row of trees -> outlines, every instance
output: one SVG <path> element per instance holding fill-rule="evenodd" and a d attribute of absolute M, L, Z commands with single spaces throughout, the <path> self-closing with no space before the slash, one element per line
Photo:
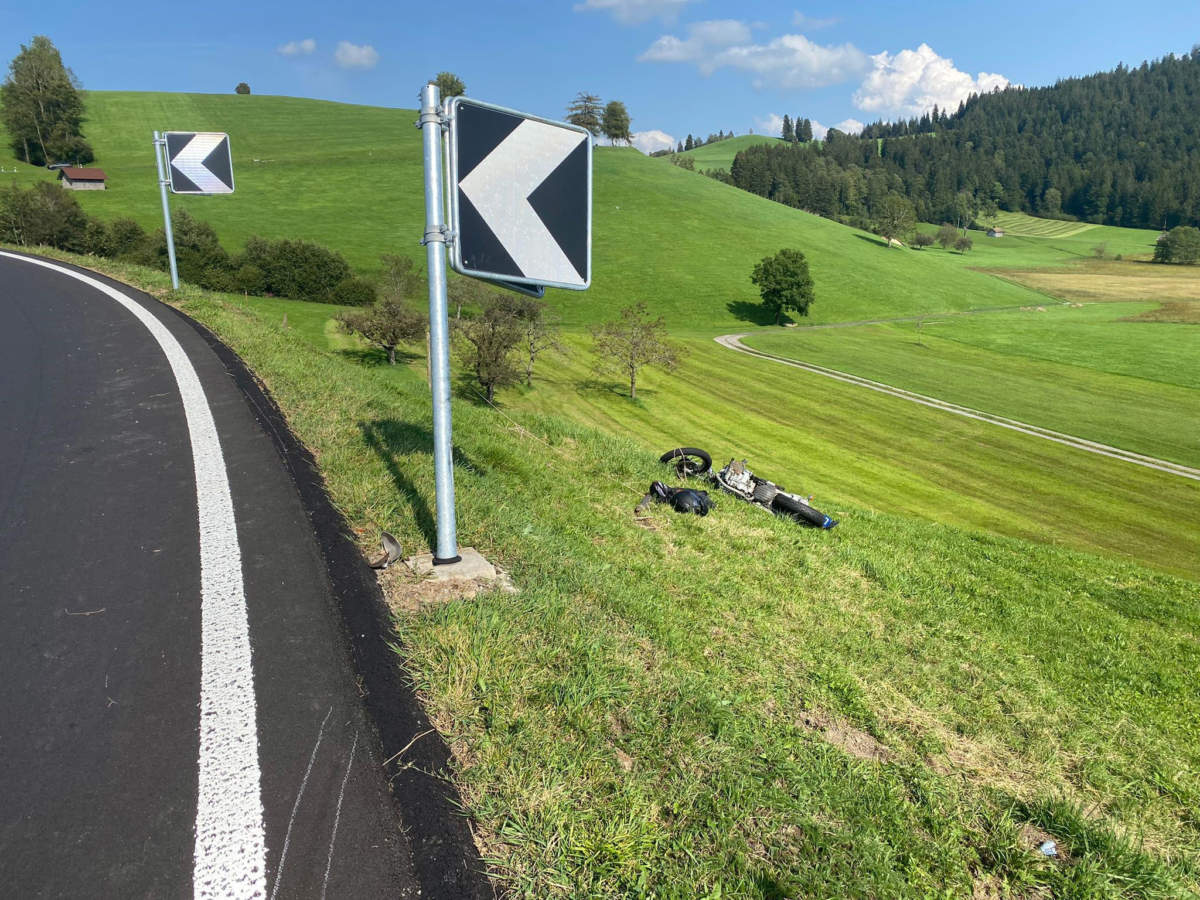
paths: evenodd
<path fill-rule="evenodd" d="M 781 137 L 784 141 L 793 143 L 800 142 L 808 142 L 813 140 L 813 132 L 811 120 L 807 118 L 797 118 L 794 122 L 786 113 L 783 118 Z"/>
<path fill-rule="evenodd" d="M 731 171 L 733 183 L 747 190 L 840 221 L 858 225 L 889 192 L 908 198 L 922 221 L 958 221 L 961 198 L 976 209 L 1021 211 L 1043 216 L 1134 227 L 1157 228 L 1200 223 L 1200 140 L 1195 127 L 1195 99 L 1200 96 L 1200 47 L 1184 57 L 1171 56 L 1133 69 L 1124 68 L 1037 89 L 1013 88 L 970 98 L 952 116 L 939 109 L 908 123 L 871 125 L 857 138 L 832 130 L 823 144 L 756 146 L 740 152 Z"/>
<path fill-rule="evenodd" d="M 48 37 L 38 35 L 28 45 L 24 45 L 10 64 L 8 76 L 0 87 L 0 117 L 7 131 L 15 157 L 31 165 L 44 165 L 59 161 L 83 165 L 94 160 L 93 150 L 81 133 L 84 110 L 78 78 L 63 64 L 60 54 Z"/>
<path fill-rule="evenodd" d="M 473 384 L 479 388 L 488 403 L 494 402 L 496 389 L 520 383 L 532 384 L 536 362 L 546 351 L 568 352 L 559 335 L 558 319 L 543 302 L 523 295 L 493 290 L 481 281 L 459 277 L 449 282 L 450 304 L 458 310 L 451 324 L 455 352 Z M 399 347 L 427 340 L 429 319 L 420 304 L 425 296 L 426 282 L 407 257 L 384 256 L 385 275 L 379 287 L 380 297 L 370 308 L 338 315 L 337 321 L 344 332 L 357 334 L 386 354 L 389 364 L 395 364 Z M 616 372 L 629 381 L 630 396 L 636 400 L 638 375 L 648 365 L 671 371 L 676 367 L 681 349 L 667 338 L 663 318 L 651 318 L 641 303 L 623 309 L 617 318 L 592 330 L 597 371 L 609 373 Z"/>
<path fill-rule="evenodd" d="M 178 269 L 181 279 L 211 290 L 355 305 L 370 304 L 376 298 L 374 285 L 356 276 L 340 253 L 303 240 L 271 240 L 252 236 L 241 253 L 231 253 L 222 247 L 214 228 L 180 208 L 173 211 L 172 222 Z M 163 270 L 169 266 L 164 230 L 148 233 L 132 219 L 123 218 L 107 222 L 86 215 L 74 195 L 52 182 L 40 182 L 26 190 L 14 185 L 0 191 L 0 241 L 27 247 L 44 246 L 120 260 Z"/>
<path fill-rule="evenodd" d="M 605 136 L 614 143 L 622 142 L 627 144 L 631 143 L 631 118 L 623 102 L 616 100 L 603 104 L 599 96 L 585 92 L 579 92 L 576 97 L 567 107 L 567 121 L 586 129 L 595 137 Z"/>

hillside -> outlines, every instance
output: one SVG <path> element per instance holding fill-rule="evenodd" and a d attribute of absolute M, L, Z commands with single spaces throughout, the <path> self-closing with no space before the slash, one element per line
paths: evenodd
<path fill-rule="evenodd" d="M 859 139 L 843 136 L 821 147 L 752 147 L 743 152 L 731 168 L 735 183 L 756 193 L 835 218 L 853 220 L 876 215 L 881 191 L 898 190 L 909 196 L 921 221 L 956 221 L 960 193 L 976 208 L 1072 217 L 1089 222 L 1154 229 L 1200 223 L 1200 140 L 1195 117 L 1200 95 L 1200 47 L 1184 57 L 1167 56 L 1161 60 L 1032 89 L 1016 87 L 971 98 L 953 115 L 937 112 L 912 121 L 868 126 Z"/>
<path fill-rule="evenodd" d="M 1027 305 L 1043 299 L 1028 290 L 963 268 L 955 258 L 887 250 L 874 236 L 766 200 L 631 150 L 600 148 L 595 163 L 594 288 L 585 295 L 551 292 L 569 324 L 601 321 L 621 306 L 640 299 L 666 316 L 672 330 L 713 333 L 759 322 L 758 295 L 748 276 L 757 260 L 786 246 L 806 252 L 818 287 L 813 322 L 830 322 L 982 307 Z M 375 271 L 380 253 L 399 252 L 423 258 L 417 243 L 423 228 L 420 142 L 413 111 L 264 96 L 89 92 L 86 133 L 110 179 L 110 190 L 78 195 L 88 212 L 104 218 L 131 216 L 148 228 L 161 227 L 161 211 L 150 139 L 153 129 L 217 130 L 230 132 L 238 192 L 228 197 L 173 197 L 171 203 L 213 224 L 225 243 L 236 249 L 252 234 L 306 238 L 340 250 L 359 270 Z M 48 172 L 21 166 L 18 179 L 50 177 Z M 981 246 L 972 264 L 984 266 L 994 248 Z"/>
<path fill-rule="evenodd" d="M 521 592 L 485 592 L 468 602 L 432 603 L 398 565 L 384 575 L 405 669 L 455 753 L 452 770 L 493 873 L 515 896 L 566 897 L 994 896 L 1175 897 L 1197 889 L 1194 668 L 1200 664 L 1194 584 L 1096 556 L 837 504 L 844 521 L 834 533 L 805 530 L 726 499 L 708 518 L 676 517 L 657 509 L 641 524 L 629 512 L 647 482 L 665 473 L 644 447 L 550 415 L 497 411 L 459 401 L 455 411 L 459 535 L 508 569 Z M 396 370 L 311 346 L 298 320 L 317 305 L 294 303 L 296 327 L 280 323 L 279 304 L 208 294 L 186 287 L 174 300 L 229 343 L 254 369 L 318 459 L 333 499 L 368 546 L 385 527 L 410 548 L 430 540 L 433 474 L 428 453 L 429 401 L 423 361 Z M 162 273 L 116 267 L 113 273 L 162 293 Z M 737 361 L 746 373 L 711 382 L 730 394 L 761 371 L 753 360 Z M 862 478 L 876 470 L 866 436 L 850 449 Z M 1059 842 L 1059 860 L 1034 854 L 1029 835 L 1043 832 Z M 796 386 L 777 376 L 767 402 L 773 409 Z M 893 436 L 912 427 L 912 416 L 894 409 Z M 676 404 L 694 418 L 714 418 L 700 403 Z M 1118 525 L 1124 514 L 1108 506 L 1098 527 Z M 1030 480 L 1008 480 L 1007 492 L 1026 494 Z"/>
<path fill-rule="evenodd" d="M 690 151 L 685 151 L 681 155 L 690 157 L 695 160 L 696 171 L 713 170 L 729 171 L 732 162 L 737 153 L 749 147 L 764 144 L 783 143 L 781 138 L 755 134 L 738 136 L 699 147 Z"/>

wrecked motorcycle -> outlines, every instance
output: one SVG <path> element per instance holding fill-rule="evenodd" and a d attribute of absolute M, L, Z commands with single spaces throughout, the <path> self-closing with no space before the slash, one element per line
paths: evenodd
<path fill-rule="evenodd" d="M 810 505 L 807 498 L 785 491 L 781 486 L 754 474 L 746 466 L 745 460 L 732 460 L 719 471 L 713 473 L 711 456 L 705 450 L 689 447 L 678 447 L 660 456 L 660 462 L 673 464 L 679 477 L 706 477 L 723 490 L 745 501 L 771 511 L 823 529 L 833 528 L 838 522 Z"/>

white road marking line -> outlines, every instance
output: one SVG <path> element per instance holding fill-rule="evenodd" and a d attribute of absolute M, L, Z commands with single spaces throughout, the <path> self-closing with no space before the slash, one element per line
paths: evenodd
<path fill-rule="evenodd" d="M 178 386 L 186 416 L 194 464 L 198 504 L 202 610 L 202 652 L 198 796 L 193 869 L 193 891 L 196 898 L 265 898 L 265 843 L 257 739 L 256 708 L 241 557 L 227 473 L 213 416 L 197 373 L 179 342 L 156 317 L 126 294 L 98 280 L 56 264 L 0 251 L 1 256 L 49 269 L 82 282 L 120 303 L 150 331 L 166 356 Z"/>
<path fill-rule="evenodd" d="M 1040 438 L 1070 447 L 1190 479 L 1200 481 L 1200 470 L 1170 461 L 1144 455 L 1011 419 L 962 406 L 832 369 L 772 355 L 747 346 L 739 340 L 747 334 L 721 335 L 713 340 L 722 346 L 752 356 L 786 365 L 936 409 Z"/>
<path fill-rule="evenodd" d="M 344 793 L 353 762 L 358 740 L 358 735 L 356 731 L 343 779 L 340 788 L 327 859 L 327 866 L 325 871 L 321 897 L 325 898 L 329 880 L 336 837 L 340 821 L 340 815 L 344 798 Z"/>
<path fill-rule="evenodd" d="M 322 741 L 324 728 L 332 712 L 332 705 L 323 719 L 304 775 L 290 816 L 288 825 L 273 888 L 270 896 L 272 900 L 276 897 L 281 882 L 290 841 L 290 836 L 298 810 L 310 776 L 318 750 Z"/>

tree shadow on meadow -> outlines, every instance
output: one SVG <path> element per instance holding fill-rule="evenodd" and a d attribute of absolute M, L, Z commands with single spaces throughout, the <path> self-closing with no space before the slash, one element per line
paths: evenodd
<path fill-rule="evenodd" d="M 871 235 L 861 233 L 857 233 L 853 236 L 860 240 L 885 249 L 891 249 L 892 245 L 879 236 Z"/>
<path fill-rule="evenodd" d="M 576 382 L 576 393 L 580 395 L 597 395 L 612 396 L 629 402 L 640 403 L 643 399 L 657 396 L 661 392 L 657 390 L 646 388 L 639 383 L 637 399 L 631 401 L 629 393 L 629 385 L 627 381 L 612 381 L 599 378 L 588 378 Z"/>
<path fill-rule="evenodd" d="M 431 429 L 423 425 L 389 419 L 358 423 L 364 442 L 383 462 L 399 494 L 410 505 L 414 521 L 431 548 L 435 547 L 437 538 L 436 520 L 425 497 L 405 471 L 406 464 L 404 458 L 416 453 L 433 456 L 433 435 Z M 454 446 L 453 451 L 453 464 L 475 471 L 479 470 L 466 455 Z"/>
<path fill-rule="evenodd" d="M 760 326 L 772 326 L 776 324 L 774 312 L 766 309 L 761 303 L 753 303 L 741 300 L 727 302 L 726 309 L 738 319 Z M 795 321 L 785 312 L 782 317 L 779 324 L 787 324 Z"/>
<path fill-rule="evenodd" d="M 364 348 L 347 348 L 336 351 L 343 359 L 356 363 L 365 367 L 385 367 L 389 366 L 386 352 L 376 348 Z M 400 347 L 396 349 L 396 367 L 404 366 L 419 359 L 424 359 L 424 355 L 406 351 Z"/>

